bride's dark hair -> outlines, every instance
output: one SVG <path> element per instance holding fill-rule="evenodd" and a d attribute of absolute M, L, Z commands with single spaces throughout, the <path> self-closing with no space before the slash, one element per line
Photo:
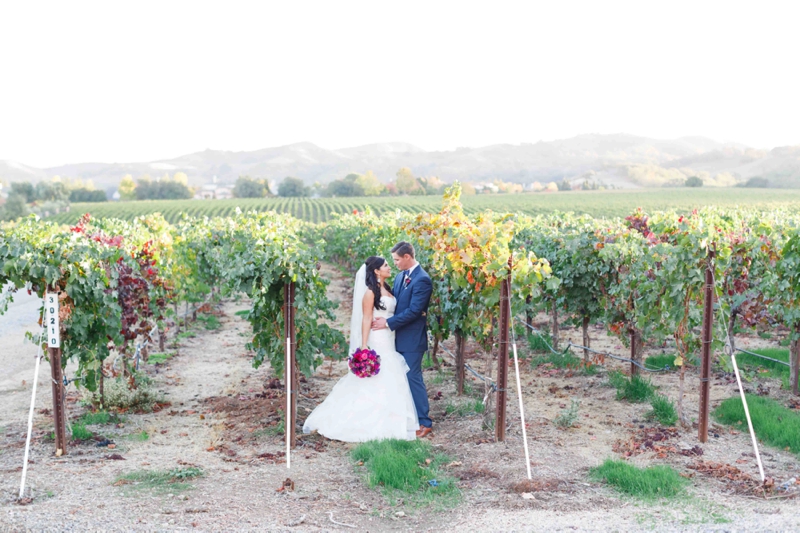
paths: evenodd
<path fill-rule="evenodd" d="M 375 294 L 374 305 L 375 309 L 380 310 L 386 310 L 385 306 L 381 303 L 381 288 L 374 270 L 380 269 L 386 262 L 385 258 L 378 256 L 371 256 L 365 261 L 366 271 L 366 286 Z M 384 287 L 390 294 L 392 291 L 388 284 L 384 281 Z"/>

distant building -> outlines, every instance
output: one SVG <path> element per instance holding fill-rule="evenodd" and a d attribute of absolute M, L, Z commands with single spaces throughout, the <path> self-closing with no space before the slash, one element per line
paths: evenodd
<path fill-rule="evenodd" d="M 194 197 L 196 199 L 203 199 L 207 200 L 220 199 L 229 199 L 233 198 L 232 188 L 223 186 L 212 183 L 203 185 L 199 188 Z"/>
<path fill-rule="evenodd" d="M 492 183 L 479 183 L 474 185 L 475 190 L 477 194 L 485 194 L 498 193 L 500 189 L 498 186 Z"/>

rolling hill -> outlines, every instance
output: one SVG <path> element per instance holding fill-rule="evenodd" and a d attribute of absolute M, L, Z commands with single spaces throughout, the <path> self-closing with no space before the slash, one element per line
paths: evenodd
<path fill-rule="evenodd" d="M 242 152 L 207 150 L 166 160 L 138 163 L 79 163 L 44 169 L 37 169 L 9 161 L 0 161 L 0 177 L 8 181 L 45 179 L 56 175 L 92 179 L 97 187 L 114 187 L 125 174 L 156 177 L 181 171 L 188 175 L 190 185 L 206 184 L 215 176 L 220 183 L 231 183 L 242 174 L 278 181 L 289 175 L 301 178 L 307 183 L 332 181 L 351 172 L 362 173 L 370 169 L 384 182 L 391 181 L 400 167 L 407 166 L 418 176 L 437 176 L 444 180 L 481 181 L 495 179 L 524 183 L 568 180 L 578 182 L 588 179 L 623 188 L 660 185 L 677 182 L 691 175 L 698 175 L 710 183 L 720 174 L 729 182 L 743 181 L 755 176 L 767 178 L 772 186 L 800 188 L 800 146 L 760 150 L 733 143 L 724 144 L 702 137 L 686 137 L 670 140 L 661 140 L 626 134 L 603 135 L 589 134 L 561 140 L 514 145 L 501 144 L 475 148 L 461 148 L 450 151 L 427 151 L 407 143 L 397 142 L 372 144 L 330 151 L 308 142 Z"/>

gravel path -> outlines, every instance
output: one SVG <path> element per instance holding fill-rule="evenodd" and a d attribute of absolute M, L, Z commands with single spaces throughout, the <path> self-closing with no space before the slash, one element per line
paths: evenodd
<path fill-rule="evenodd" d="M 446 403 L 453 397 L 453 381 L 434 382 L 434 373 L 425 374 L 431 396 L 441 392 L 443 399 L 431 401 L 436 424 L 432 445 L 458 459 L 450 473 L 462 480 L 463 503 L 452 509 L 417 508 L 407 502 L 390 501 L 378 491 L 368 489 L 347 455 L 353 446 L 314 437 L 302 439 L 288 470 L 284 461 L 282 435 L 270 431 L 282 400 L 268 365 L 254 370 L 244 344 L 250 327 L 234 314 L 247 304 L 226 301 L 220 308 L 221 329 L 208 331 L 198 325 L 195 337 L 181 340 L 179 354 L 162 365 L 148 365 L 148 372 L 171 405 L 153 414 L 128 414 L 122 427 L 104 426 L 94 430 L 115 442 L 115 449 L 87 444 L 72 445 L 67 456 L 56 458 L 47 435 L 53 430 L 49 414 L 48 364 L 42 364 L 28 486 L 33 502 L 23 506 L 16 502 L 19 485 L 32 367 L 32 345 L 19 342 L 23 329 L 35 325 L 37 302 L 21 299 L 14 311 L 0 318 L 2 379 L 0 391 L 0 531 L 50 530 L 67 531 L 103 530 L 290 531 L 345 530 L 478 531 L 800 531 L 800 503 L 796 500 L 763 500 L 730 494 L 726 486 L 718 481 L 694 478 L 687 497 L 672 502 L 647 504 L 621 497 L 605 486 L 587 482 L 586 470 L 612 454 L 613 443 L 635 431 L 631 423 L 643 408 L 613 401 L 613 390 L 601 387 L 597 377 L 543 376 L 527 369 L 524 376 L 534 477 L 546 490 L 519 494 L 510 487 L 524 478 L 520 431 L 511 426 L 506 443 L 493 443 L 491 434 L 480 429 L 480 416 L 445 416 Z M 190 490 L 166 492 L 138 490 L 135 485 L 116 483 L 126 473 L 199 467 L 205 475 L 190 481 Z M 326 364 L 302 386 L 301 415 L 320 401 L 346 369 L 343 363 Z M 704 447 L 707 458 L 734 463 L 748 448 L 746 435 L 724 435 Z M 555 428 L 550 421 L 566 399 L 578 395 L 583 402 L 581 428 L 565 431 Z M 800 473 L 796 456 L 769 449 L 769 469 L 776 474 Z M 338 300 L 349 294 L 348 281 L 329 269 L 325 272 L 335 279 L 330 295 Z M 73 391 L 68 404 L 72 421 L 84 411 Z M 664 462 L 644 454 L 631 459 L 638 464 Z M 681 434 L 681 445 L 696 445 L 692 432 Z M 681 469 L 690 459 L 679 457 L 667 461 Z M 568 394 L 552 393 L 568 386 L 578 389 Z M 509 404 L 509 419 L 516 417 L 515 401 Z M 295 490 L 283 489 L 289 477 Z M 675 385 L 664 377 L 665 390 Z"/>

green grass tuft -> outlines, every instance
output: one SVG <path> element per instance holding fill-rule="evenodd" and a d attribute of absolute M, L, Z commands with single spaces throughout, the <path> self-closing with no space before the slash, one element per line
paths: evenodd
<path fill-rule="evenodd" d="M 148 364 L 162 364 L 176 355 L 175 352 L 161 352 L 157 353 L 153 353 L 148 356 Z"/>
<path fill-rule="evenodd" d="M 652 370 L 660 370 L 665 368 L 669 368 L 669 370 L 674 370 L 677 368 L 674 363 L 676 355 L 662 354 L 660 355 L 654 355 L 647 358 L 644 362 L 645 368 Z"/>
<path fill-rule="evenodd" d="M 765 359 L 744 353 L 736 353 L 736 360 L 739 367 L 743 369 L 745 375 L 749 371 L 756 371 L 759 369 L 767 369 L 768 371 L 762 375 L 772 378 L 781 379 L 783 388 L 786 389 L 792 388 L 789 383 L 790 375 L 790 370 L 789 366 Z M 760 349 L 749 350 L 767 357 L 788 363 L 789 361 L 789 350 L 776 348 L 760 348 Z M 749 379 L 744 375 L 745 379 Z"/>
<path fill-rule="evenodd" d="M 128 486 L 132 489 L 138 491 L 146 490 L 156 494 L 177 493 L 191 488 L 190 484 L 186 482 L 203 476 L 202 470 L 196 467 L 178 468 L 167 471 L 159 471 L 141 470 L 128 473 L 116 478 L 115 485 L 123 485 Z"/>
<path fill-rule="evenodd" d="M 203 323 L 206 330 L 216 330 L 220 328 L 221 324 L 219 320 L 215 315 L 211 314 L 200 314 L 196 317 L 198 321 Z"/>
<path fill-rule="evenodd" d="M 646 416 L 651 419 L 653 418 L 659 421 L 659 423 L 665 426 L 674 426 L 678 420 L 678 415 L 674 404 L 667 396 L 660 394 L 655 394 L 651 397 L 650 401 L 652 409 Z"/>
<path fill-rule="evenodd" d="M 95 412 L 87 412 L 79 418 L 78 423 L 85 425 L 100 425 L 121 423 L 125 420 L 116 414 L 102 410 Z"/>
<path fill-rule="evenodd" d="M 85 441 L 94 438 L 94 433 L 87 429 L 84 424 L 80 423 L 76 423 L 72 425 L 72 439 L 76 441 Z"/>
<path fill-rule="evenodd" d="M 555 354 L 551 352 L 546 355 L 532 358 L 531 365 L 534 368 L 547 364 L 551 364 L 553 367 L 561 369 L 572 368 L 578 368 L 583 364 L 583 360 L 569 352 L 563 354 Z"/>
<path fill-rule="evenodd" d="M 580 402 L 572 398 L 570 406 L 562 411 L 553 421 L 556 426 L 564 428 L 572 427 L 578 418 L 578 411 L 580 406 Z"/>
<path fill-rule="evenodd" d="M 607 377 L 608 381 L 607 385 L 613 388 L 618 389 L 623 387 L 628 378 L 620 371 L 613 370 L 608 372 Z"/>
<path fill-rule="evenodd" d="M 351 452 L 352 459 L 357 462 L 362 462 L 367 471 L 367 482 L 370 487 L 384 487 L 384 495 L 391 496 L 398 492 L 409 495 L 420 505 L 440 504 L 448 507 L 457 504 L 460 494 L 453 479 L 440 470 L 443 465 L 451 461 L 447 455 L 434 452 L 430 443 L 423 440 L 410 441 L 390 439 L 362 443 Z M 434 479 L 437 486 L 430 484 Z"/>
<path fill-rule="evenodd" d="M 608 376 L 610 384 L 617 389 L 617 400 L 627 400 L 633 403 L 640 403 L 649 399 L 654 393 L 654 388 L 650 380 L 637 375 L 633 376 L 629 379 L 620 372 L 609 372 Z"/>
<path fill-rule="evenodd" d="M 545 353 L 552 353 L 551 349 L 552 343 L 552 335 L 546 331 L 542 331 L 539 333 L 528 332 L 527 338 L 529 347 L 532 352 Z"/>
<path fill-rule="evenodd" d="M 590 477 L 597 481 L 604 481 L 621 492 L 645 500 L 674 497 L 683 492 L 684 488 L 688 481 L 682 477 L 671 467 L 663 465 L 654 466 L 642 469 L 623 461 L 607 459 L 603 464 L 590 470 Z"/>
<path fill-rule="evenodd" d="M 748 406 L 756 436 L 766 444 L 779 448 L 787 449 L 796 454 L 800 455 L 800 414 L 789 409 L 772 399 L 748 394 L 746 395 Z M 714 417 L 720 422 L 747 431 L 747 425 L 741 398 L 737 396 L 724 401 L 713 412 Z"/>
<path fill-rule="evenodd" d="M 127 439 L 134 442 L 146 442 L 149 438 L 149 434 L 143 430 L 143 431 L 131 434 L 126 436 Z"/>
<path fill-rule="evenodd" d="M 485 410 L 485 406 L 481 400 L 475 399 L 474 400 L 470 400 L 460 403 L 456 403 L 449 401 L 446 406 L 445 411 L 446 415 L 454 414 L 461 417 L 476 414 L 482 414 Z"/>
<path fill-rule="evenodd" d="M 441 384 L 445 381 L 446 375 L 443 369 L 440 368 L 436 373 L 430 380 L 429 383 L 432 384 Z"/>
<path fill-rule="evenodd" d="M 267 426 L 257 430 L 253 432 L 253 437 L 257 438 L 268 437 L 272 437 L 286 434 L 285 433 L 285 420 L 284 411 L 279 409 L 278 413 L 281 417 L 277 424 L 271 426 Z"/>

